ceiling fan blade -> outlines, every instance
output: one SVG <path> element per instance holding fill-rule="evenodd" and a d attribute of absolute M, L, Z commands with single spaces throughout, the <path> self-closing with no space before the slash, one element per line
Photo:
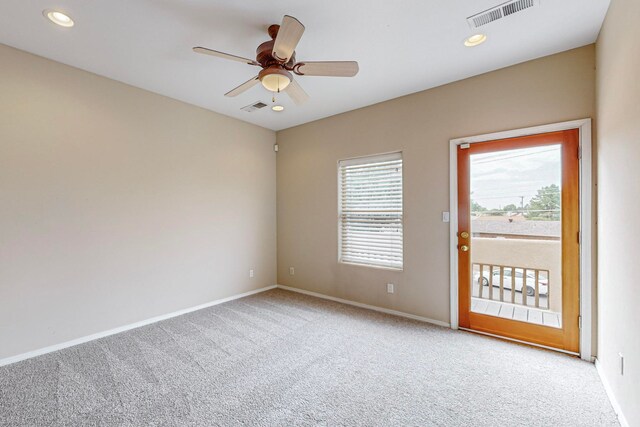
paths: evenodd
<path fill-rule="evenodd" d="M 288 95 L 292 99 L 296 105 L 301 105 L 309 99 L 309 96 L 295 80 L 292 80 L 288 86 L 284 90 Z"/>
<path fill-rule="evenodd" d="M 261 65 L 253 60 L 225 53 L 210 49 L 202 47 L 193 47 L 193 51 L 197 53 L 204 54 L 234 61 L 246 63 L 250 65 Z"/>
<path fill-rule="evenodd" d="M 244 92 L 249 89 L 255 85 L 260 81 L 257 75 L 251 79 L 242 84 L 235 88 L 225 94 L 225 96 L 230 97 L 234 97 Z"/>
<path fill-rule="evenodd" d="M 358 63 L 355 61 L 321 61 L 319 62 L 301 62 L 296 65 L 294 70 L 296 74 L 310 76 L 324 76 L 347 77 L 353 77 L 358 73 L 359 69 Z"/>
<path fill-rule="evenodd" d="M 277 59 L 286 62 L 290 59 L 298 43 L 304 32 L 305 28 L 296 18 L 286 15 L 283 18 L 283 19 L 277 34 L 272 51 L 272 56 Z"/>

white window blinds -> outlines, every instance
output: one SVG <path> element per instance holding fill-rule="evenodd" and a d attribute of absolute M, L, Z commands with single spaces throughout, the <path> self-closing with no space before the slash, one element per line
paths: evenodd
<path fill-rule="evenodd" d="M 339 249 L 341 262 L 401 269 L 403 268 L 403 188 L 402 157 L 401 153 L 339 161 L 339 221 L 340 245 Z"/>

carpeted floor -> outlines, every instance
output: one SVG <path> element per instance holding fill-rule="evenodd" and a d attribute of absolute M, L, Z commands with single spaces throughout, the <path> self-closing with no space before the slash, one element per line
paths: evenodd
<path fill-rule="evenodd" d="M 608 426 L 619 425 L 593 365 L 568 356 L 394 317 L 280 290 L 273 290 L 1 368 L 0 373 L 0 426 L 196 425 L 201 426 L 227 425 L 288 426 L 304 425 L 351 426 Z"/>

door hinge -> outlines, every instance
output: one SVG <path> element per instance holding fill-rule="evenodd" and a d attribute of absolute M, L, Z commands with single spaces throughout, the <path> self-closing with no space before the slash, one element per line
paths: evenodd
<path fill-rule="evenodd" d="M 582 316 L 578 316 L 578 325 L 579 329 L 582 329 Z"/>
<path fill-rule="evenodd" d="M 581 233 L 579 230 L 577 233 L 577 243 L 580 244 L 581 244 Z"/>
<path fill-rule="evenodd" d="M 582 147 L 578 147 L 578 159 L 581 160 L 582 158 Z"/>

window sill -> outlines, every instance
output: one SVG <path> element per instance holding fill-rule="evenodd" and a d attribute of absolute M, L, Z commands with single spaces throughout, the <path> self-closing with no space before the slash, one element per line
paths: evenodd
<path fill-rule="evenodd" d="M 396 272 L 400 272 L 400 273 L 404 271 L 403 267 L 398 268 L 396 267 L 390 267 L 373 265 L 356 263 L 351 262 L 339 261 L 338 260 L 338 264 L 340 264 L 350 266 L 369 268 L 381 270 L 384 270 Z"/>

